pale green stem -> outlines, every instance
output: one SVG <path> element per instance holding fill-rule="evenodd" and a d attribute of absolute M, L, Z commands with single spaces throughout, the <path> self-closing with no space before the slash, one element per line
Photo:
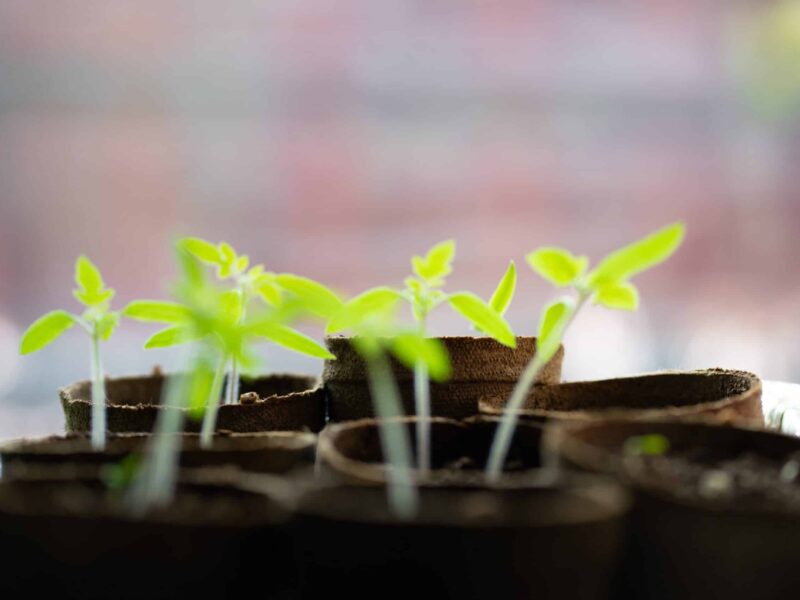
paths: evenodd
<path fill-rule="evenodd" d="M 379 426 L 382 449 L 385 458 L 389 501 L 391 507 L 397 516 L 406 519 L 412 518 L 416 514 L 418 503 L 418 495 L 412 474 L 413 462 L 410 441 L 405 424 L 398 418 L 402 416 L 402 405 L 396 383 L 393 378 L 390 365 L 385 355 L 381 353 L 367 358 L 369 386 L 376 413 L 379 419 Z"/>
<path fill-rule="evenodd" d="M 132 485 L 127 498 L 130 508 L 138 515 L 144 514 L 150 507 L 167 505 L 173 498 L 176 484 L 182 438 L 179 434 L 183 429 L 186 411 L 180 410 L 185 405 L 189 392 L 192 375 L 181 374 L 169 378 L 162 393 L 162 405 L 164 409 L 159 412 L 154 431 L 145 448 L 143 464 Z"/>
<path fill-rule="evenodd" d="M 227 386 L 227 404 L 234 404 L 238 402 L 239 396 L 239 375 L 237 362 L 235 358 L 231 358 L 231 368 L 228 375 Z"/>
<path fill-rule="evenodd" d="M 204 412 L 200 440 L 201 447 L 207 449 L 212 446 L 214 433 L 216 429 L 217 416 L 222 394 L 222 388 L 224 380 L 227 363 L 227 357 L 223 356 L 220 360 L 215 372 L 207 404 Z"/>
<path fill-rule="evenodd" d="M 91 431 L 91 443 L 94 450 L 101 451 L 105 449 L 106 423 L 106 400 L 105 381 L 100 352 L 100 337 L 95 324 L 92 331 L 92 349 L 91 353 L 92 357 L 92 408 Z"/>
<path fill-rule="evenodd" d="M 513 438 L 514 431 L 516 427 L 520 410 L 536 380 L 548 362 L 541 360 L 537 351 L 526 367 L 521 377 L 517 382 L 510 398 L 505 407 L 502 419 L 493 441 L 486 467 L 486 475 L 489 481 L 496 482 L 501 475 Z M 580 293 L 578 300 L 562 332 L 562 338 L 589 297 L 589 293 Z"/>
<path fill-rule="evenodd" d="M 431 429 L 430 388 L 427 366 L 424 362 L 419 361 L 415 364 L 414 373 L 415 401 L 416 409 L 417 464 L 422 476 L 426 476 L 431 467 L 430 433 Z"/>

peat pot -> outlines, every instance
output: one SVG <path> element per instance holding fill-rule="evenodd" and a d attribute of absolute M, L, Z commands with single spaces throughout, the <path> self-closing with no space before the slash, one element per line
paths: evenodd
<path fill-rule="evenodd" d="M 419 598 L 458 599 L 605 599 L 618 562 L 629 500 L 623 489 L 604 479 L 521 490 L 460 489 L 453 487 L 421 488 L 419 512 L 413 520 L 400 520 L 387 510 L 385 491 L 381 487 L 345 486 L 316 490 L 305 495 L 290 526 L 301 583 L 300 598 L 397 599 Z"/>
<path fill-rule="evenodd" d="M 488 337 L 442 337 L 442 341 L 449 355 L 452 366 L 452 377 L 445 383 L 431 383 L 431 416 L 463 418 L 477 414 L 479 397 L 509 394 L 536 350 L 536 339 L 531 337 L 518 337 L 516 350 L 509 348 Z M 367 382 L 365 366 L 348 337 L 334 336 L 325 338 L 328 348 L 338 359 L 325 362 L 322 379 L 328 395 L 330 419 L 336 422 L 375 416 Z M 393 369 L 402 397 L 405 414 L 415 414 L 413 372 L 394 362 Z M 562 347 L 539 376 L 537 383 L 552 384 L 560 381 L 564 351 Z"/>
<path fill-rule="evenodd" d="M 724 598 L 728 600 L 755 598 L 766 600 L 792 597 L 800 588 L 800 571 L 797 567 L 800 543 L 800 439 L 775 433 L 702 423 L 615 421 L 564 424 L 547 433 L 545 442 L 568 464 L 599 473 L 611 474 L 632 487 L 636 492 L 630 548 L 622 581 L 628 582 L 625 598 L 694 599 Z M 668 442 L 666 452 L 649 455 L 635 450 L 651 435 L 663 436 Z"/>
<path fill-rule="evenodd" d="M 762 385 L 759 377 L 747 372 L 717 369 L 695 371 L 672 371 L 615 379 L 566 383 L 534 388 L 519 413 L 520 418 L 541 421 L 553 419 L 576 421 L 599 418 L 660 419 L 699 417 L 758 426 L 764 425 L 761 403 Z M 480 398 L 480 413 L 497 417 L 503 413 L 508 395 L 493 395 Z"/>
<path fill-rule="evenodd" d="M 0 483 L 0 551 L 3 565 L 0 587 L 4 597 L 99 599 L 186 598 L 238 598 L 257 584 L 260 598 L 277 597 L 296 584 L 287 538 L 279 525 L 287 517 L 282 505 L 263 494 L 220 480 L 182 483 L 174 502 L 139 519 L 122 510 L 121 499 L 95 481 L 44 480 L 5 480 Z"/>
<path fill-rule="evenodd" d="M 462 421 L 438 417 L 430 419 L 431 451 L 431 472 L 424 478 L 416 471 L 415 477 L 421 485 L 432 486 L 465 485 L 472 486 L 485 486 L 483 471 L 499 420 L 491 417 L 472 417 Z M 371 418 L 328 425 L 320 434 L 317 453 L 320 465 L 329 471 L 341 481 L 349 484 L 382 485 L 386 483 L 386 471 L 380 438 L 380 420 Z M 538 423 L 524 422 L 516 428 L 506 463 L 506 472 L 518 475 L 542 467 L 540 448 L 543 428 Z M 416 455 L 415 433 L 418 417 L 397 418 L 406 425 Z"/>
<path fill-rule="evenodd" d="M 288 430 L 302 430 L 319 431 L 325 424 L 325 396 L 315 377 L 281 374 L 241 380 L 241 393 L 255 392 L 259 398 L 256 402 L 220 405 L 217 420 L 217 430 L 241 433 Z M 158 414 L 165 409 L 160 405 L 161 391 L 167 376 L 157 372 L 148 376 L 106 378 L 107 410 L 107 428 L 110 433 L 151 433 Z M 91 381 L 84 380 L 63 388 L 59 392 L 65 415 L 67 433 L 87 433 L 91 428 Z M 201 423 L 187 417 L 185 430 L 191 432 L 199 432 Z"/>
<path fill-rule="evenodd" d="M 16 440 L 0 444 L 0 455 L 4 476 L 18 478 L 35 477 L 43 473 L 57 473 L 65 477 L 72 473 L 83 476 L 101 476 L 104 466 L 117 463 L 130 454 L 142 452 L 151 436 L 147 434 L 109 434 L 104 451 L 93 451 L 88 434 L 72 434 L 67 436 L 54 436 L 42 438 Z M 254 473 L 285 473 L 293 469 L 314 464 L 316 435 L 311 433 L 286 431 L 245 434 L 221 433 L 215 435 L 211 448 L 201 448 L 199 434 L 178 434 L 182 441 L 180 464 L 186 468 L 231 467 Z"/>

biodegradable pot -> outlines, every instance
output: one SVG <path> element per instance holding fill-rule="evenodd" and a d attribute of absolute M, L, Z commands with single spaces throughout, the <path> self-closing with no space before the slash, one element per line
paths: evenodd
<path fill-rule="evenodd" d="M 418 470 L 414 475 L 421 486 L 452 486 L 481 487 L 486 485 L 483 473 L 499 419 L 480 417 L 473 417 L 463 421 L 438 417 L 431 419 L 431 471 L 423 478 Z M 385 485 L 387 478 L 380 438 L 380 419 L 362 419 L 338 424 L 329 424 L 320 434 L 317 452 L 319 463 L 345 483 L 360 485 Z M 506 471 L 522 474 L 542 466 L 540 451 L 542 428 L 538 423 L 520 423 L 515 432 L 506 463 Z M 416 454 L 415 427 L 418 417 L 403 417 L 398 419 L 406 425 Z"/>
<path fill-rule="evenodd" d="M 0 483 L 0 554 L 3 566 L 0 588 L 7 598 L 40 597 L 85 599 L 132 598 L 216 598 L 241 597 L 257 583 L 261 598 L 287 590 L 296 585 L 286 535 L 278 526 L 287 518 L 283 506 L 261 492 L 251 491 L 217 479 L 213 482 L 182 484 L 173 503 L 138 519 L 121 510 L 119 503 L 98 482 L 51 480 L 4 481 Z M 271 567 L 265 577 L 265 565 Z"/>
<path fill-rule="evenodd" d="M 637 491 L 629 553 L 621 580 L 627 583 L 620 597 L 666 599 L 697 599 L 722 598 L 733 600 L 757 597 L 761 600 L 785 598 L 800 587 L 800 572 L 797 568 L 797 558 L 800 554 L 800 485 L 797 480 L 780 481 L 780 468 L 789 460 L 800 460 L 800 439 L 779 434 L 700 423 L 611 421 L 567 424 L 549 431 L 545 440 L 568 464 L 595 472 L 613 474 Z M 625 452 L 626 439 L 647 434 L 661 434 L 671 443 L 665 457 L 640 458 Z M 733 473 L 727 487 L 720 487 L 720 473 Z"/>
<path fill-rule="evenodd" d="M 285 473 L 295 468 L 312 465 L 315 457 L 316 435 L 304 432 L 264 432 L 252 434 L 216 434 L 210 449 L 201 448 L 198 434 L 180 434 L 182 446 L 180 460 L 181 467 L 198 468 L 230 466 L 245 471 L 259 473 Z M 107 438 L 105 451 L 92 450 L 90 438 L 85 434 L 73 434 L 68 436 L 54 436 L 36 439 L 25 439 L 6 442 L 0 445 L 3 472 L 6 477 L 24 478 L 56 470 L 65 475 L 71 471 L 86 476 L 99 476 L 104 466 L 117 463 L 129 454 L 143 451 L 146 443 L 150 438 L 150 434 L 112 434 Z"/>
<path fill-rule="evenodd" d="M 695 371 L 670 371 L 616 379 L 577 382 L 537 387 L 531 392 L 519 414 L 522 419 L 544 421 L 552 419 L 565 420 L 583 420 L 601 418 L 658 419 L 696 417 L 707 417 L 726 422 L 734 422 L 760 426 L 764 424 L 761 403 L 762 385 L 759 377 L 747 372 L 718 369 Z M 497 417 L 502 414 L 508 399 L 508 395 L 492 395 L 480 399 L 480 413 Z"/>
<path fill-rule="evenodd" d="M 325 424 L 325 394 L 314 377 L 282 374 L 241 380 L 241 393 L 256 392 L 261 400 L 248 404 L 233 404 L 220 406 L 217 419 L 217 431 L 248 433 L 264 431 L 301 430 L 319 431 Z M 148 433 L 152 431 L 159 412 L 165 409 L 160 405 L 161 391 L 167 376 L 156 372 L 150 376 L 106 378 L 107 410 L 107 429 L 114 433 Z M 91 428 L 91 381 L 84 380 L 63 388 L 59 392 L 66 419 L 66 433 L 87 433 Z M 186 418 L 185 431 L 198 432 L 201 426 L 199 421 Z"/>
<path fill-rule="evenodd" d="M 477 414 L 479 397 L 509 394 L 535 352 L 536 340 L 531 337 L 517 337 L 517 349 L 511 349 L 487 337 L 439 337 L 446 347 L 452 366 L 452 376 L 447 383 L 431 383 L 431 416 L 463 418 Z M 375 416 L 368 386 L 364 362 L 351 344 L 351 338 L 335 336 L 326 338 L 326 345 L 338 360 L 325 362 L 322 380 L 328 394 L 329 416 L 332 421 L 351 420 Z M 413 372 L 394 362 L 393 369 L 402 397 L 405 414 L 415 414 Z M 560 381 L 564 351 L 562 347 L 536 380 L 541 384 L 552 384 Z"/>
<path fill-rule="evenodd" d="M 420 495 L 420 512 L 412 521 L 400 521 L 387 511 L 385 490 L 375 487 L 342 487 L 312 491 L 301 500 L 298 512 L 290 525 L 300 576 L 302 598 L 401 599 L 424 597 L 459 600 L 496 598 L 587 599 L 606 599 L 624 536 L 628 497 L 621 488 L 605 480 L 586 483 L 512 491 L 441 488 L 422 488 Z"/>

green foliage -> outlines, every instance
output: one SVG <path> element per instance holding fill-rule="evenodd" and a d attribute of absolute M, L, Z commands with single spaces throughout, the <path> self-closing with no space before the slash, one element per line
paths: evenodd
<path fill-rule="evenodd" d="M 163 348 L 175 346 L 202 339 L 203 336 L 190 325 L 177 325 L 168 327 L 157 332 L 150 337 L 145 343 L 144 348 L 149 349 Z"/>
<path fill-rule="evenodd" d="M 505 273 L 494 292 L 489 302 L 490 307 L 500 315 L 504 315 L 513 298 L 516 286 L 517 275 L 515 262 L 511 260 Z"/>
<path fill-rule="evenodd" d="M 639 295 L 638 290 L 631 282 L 615 282 L 604 285 L 597 290 L 594 296 L 594 303 L 612 309 L 634 311 L 638 309 L 639 303 Z"/>
<path fill-rule="evenodd" d="M 435 381 L 446 381 L 451 376 L 451 367 L 448 354 L 441 340 L 433 338 L 428 338 L 414 332 L 402 332 L 391 339 L 391 351 L 394 356 L 409 369 L 413 369 L 417 364 L 424 364 L 431 379 Z"/>
<path fill-rule="evenodd" d="M 324 347 L 311 338 L 293 329 L 282 324 L 267 320 L 263 322 L 250 325 L 247 326 L 247 330 L 253 335 L 261 337 L 289 349 L 312 357 L 333 360 L 336 358 Z"/>
<path fill-rule="evenodd" d="M 307 278 L 287 273 L 274 275 L 274 283 L 276 287 L 285 291 L 297 298 L 308 312 L 325 319 L 329 319 L 339 312 L 343 306 L 343 302 L 332 290 L 320 283 Z"/>
<path fill-rule="evenodd" d="M 122 312 L 123 316 L 145 322 L 176 323 L 174 324 L 186 322 L 190 318 L 190 313 L 187 307 L 175 302 L 159 301 L 133 301 L 126 306 Z"/>
<path fill-rule="evenodd" d="M 666 454 L 670 448 L 670 443 L 668 438 L 660 434 L 647 434 L 639 436 L 632 436 L 626 439 L 623 448 L 624 455 L 635 456 L 660 456 Z"/>
<path fill-rule="evenodd" d="M 62 310 L 56 310 L 48 313 L 39 318 L 27 329 L 22 338 L 20 348 L 20 353 L 24 355 L 34 352 L 48 345 L 59 337 L 67 330 L 74 326 L 76 321 L 74 316 Z"/>
<path fill-rule="evenodd" d="M 113 297 L 115 293 L 113 289 L 107 289 L 104 284 L 101 274 L 95 265 L 85 256 L 82 255 L 76 260 L 75 273 L 75 281 L 78 287 L 73 293 L 76 298 L 87 307 L 98 307 L 110 301 Z"/>
<path fill-rule="evenodd" d="M 101 470 L 100 477 L 108 489 L 114 491 L 123 491 L 128 489 L 134 480 L 142 462 L 142 456 L 136 452 L 125 457 L 118 463 L 104 466 Z"/>
<path fill-rule="evenodd" d="M 393 311 L 402 294 L 388 287 L 379 287 L 365 291 L 344 304 L 338 313 L 333 316 L 328 323 L 326 330 L 327 334 L 339 333 L 347 329 L 364 329 L 370 321 L 385 320 L 389 312 Z"/>
<path fill-rule="evenodd" d="M 431 287 L 438 287 L 444 284 L 444 278 L 452 272 L 452 264 L 455 254 L 455 243 L 452 239 L 437 244 L 429 250 L 425 257 L 415 256 L 412 259 L 412 265 L 415 275 Z"/>
<path fill-rule="evenodd" d="M 469 292 L 459 292 L 449 296 L 448 301 L 451 307 L 469 321 L 477 328 L 485 332 L 502 344 L 512 348 L 516 348 L 516 339 L 512 330 L 503 317 L 477 296 Z"/>
<path fill-rule="evenodd" d="M 585 271 L 588 265 L 588 258 L 584 256 L 576 257 L 568 251 L 554 247 L 543 247 L 528 254 L 525 259 L 535 272 L 558 287 L 565 287 L 574 283 Z"/>
<path fill-rule="evenodd" d="M 574 315 L 576 308 L 573 298 L 566 297 L 555 301 L 547 306 L 542 312 L 537 339 L 537 348 L 536 352 L 538 360 L 545 365 L 557 352 L 561 344 L 565 331 Z"/>

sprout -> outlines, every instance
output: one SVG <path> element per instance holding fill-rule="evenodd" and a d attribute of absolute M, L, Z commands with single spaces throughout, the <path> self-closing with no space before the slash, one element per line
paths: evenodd
<path fill-rule="evenodd" d="M 110 310 L 110 303 L 115 294 L 113 289 L 107 288 L 97 267 L 86 257 L 82 255 L 76 260 L 75 271 L 75 280 L 78 287 L 73 291 L 73 295 L 86 308 L 80 316 L 61 310 L 52 311 L 37 319 L 26 331 L 21 339 L 20 352 L 24 355 L 40 350 L 60 337 L 63 333 L 77 324 L 87 332 L 91 340 L 91 394 L 92 400 L 91 443 L 94 450 L 103 450 L 105 446 L 106 424 L 106 399 L 104 375 L 100 352 L 100 341 L 108 341 L 118 325 L 121 315 Z"/>
<path fill-rule="evenodd" d="M 576 256 L 566 250 L 552 247 L 540 248 L 525 257 L 533 270 L 559 288 L 572 288 L 574 295 L 561 298 L 546 306 L 541 315 L 536 351 L 513 390 L 494 440 L 487 465 L 487 476 L 492 480 L 497 480 L 501 474 L 511 442 L 519 411 L 541 371 L 558 351 L 566 331 L 584 305 L 589 302 L 613 309 L 635 311 L 639 304 L 638 290 L 629 280 L 634 276 L 667 260 L 680 247 L 685 235 L 685 226 L 679 222 L 660 230 L 649 236 L 612 253 L 602 260 L 595 269 L 587 273 L 589 262 L 586 256 Z"/>

